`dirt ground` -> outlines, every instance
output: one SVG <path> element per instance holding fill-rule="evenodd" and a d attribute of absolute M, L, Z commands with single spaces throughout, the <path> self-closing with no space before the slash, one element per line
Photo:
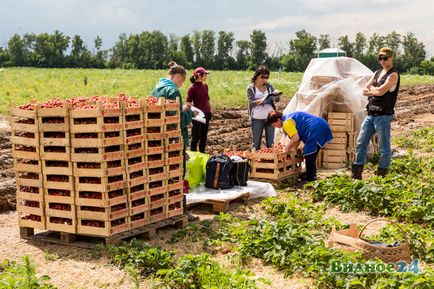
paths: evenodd
<path fill-rule="evenodd" d="M 38 274 L 46 274 L 52 277 L 51 283 L 60 288 L 132 288 L 132 282 L 128 275 L 123 271 L 110 264 L 106 258 L 96 258 L 96 250 L 80 249 L 59 245 L 25 241 L 20 239 L 16 211 L 7 211 L 15 208 L 15 185 L 10 138 L 11 130 L 5 117 L 0 116 L 0 245 L 0 261 L 5 259 L 18 260 L 24 255 L 30 255 L 37 267 Z M 421 86 L 405 87 L 401 89 L 396 107 L 396 118 L 392 124 L 394 135 L 410 130 L 434 125 L 434 84 Z M 246 150 L 250 148 L 251 133 L 247 110 L 226 110 L 215 111 L 210 130 L 208 152 L 221 152 L 225 148 L 237 147 L 238 150 Z M 264 277 L 272 280 L 272 285 L 262 288 L 309 288 L 310 280 L 284 278 L 282 273 L 269 266 L 265 266 L 258 260 L 252 260 L 247 267 L 259 277 Z M 165 243 L 175 230 L 167 228 L 161 231 L 156 239 L 149 242 L 155 245 L 159 244 L 168 249 L 176 249 L 179 255 L 190 253 L 197 254 L 202 252 L 201 244 L 187 241 L 171 245 Z M 346 223 L 356 222 L 364 224 L 373 218 L 363 213 L 344 213 L 332 208 L 327 211 L 326 216 L 333 216 Z M 260 209 L 258 203 L 252 203 L 248 212 L 253 217 Z M 214 217 L 202 211 L 193 211 L 200 214 L 201 220 Z M 153 280 L 145 280 L 140 288 L 151 288 Z M 215 257 L 224 264 L 230 263 L 224 254 Z M 320 176 L 326 176 L 334 172 L 333 170 L 320 171 Z M 382 224 L 375 224 L 370 230 L 376 230 Z M 284 108 L 287 103 L 281 102 L 280 109 Z M 234 214 L 239 212 L 240 208 L 235 208 Z"/>

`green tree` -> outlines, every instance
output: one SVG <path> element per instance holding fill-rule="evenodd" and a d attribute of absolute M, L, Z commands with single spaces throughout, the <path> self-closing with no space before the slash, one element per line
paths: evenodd
<path fill-rule="evenodd" d="M 347 35 L 345 35 L 338 38 L 338 47 L 346 52 L 346 54 L 348 57 L 352 57 L 353 55 L 353 45 L 350 41 Z"/>
<path fill-rule="evenodd" d="M 72 38 L 71 43 L 71 52 L 68 58 L 68 65 L 69 67 L 78 68 L 88 68 L 92 66 L 92 62 L 91 55 L 90 51 L 88 50 L 83 41 L 79 35 L 76 35 Z"/>
<path fill-rule="evenodd" d="M 201 43 L 200 50 L 201 62 L 203 62 L 199 65 L 207 67 L 212 68 L 213 68 L 213 63 L 215 51 L 215 32 L 210 30 L 205 30 L 201 32 Z"/>
<path fill-rule="evenodd" d="M 250 34 L 250 48 L 251 56 L 249 66 L 252 69 L 256 69 L 256 67 L 264 63 L 266 59 L 267 55 L 266 51 L 267 47 L 267 39 L 264 32 L 263 32 L 259 30 L 253 30 L 252 34 Z"/>
<path fill-rule="evenodd" d="M 186 66 L 187 60 L 185 56 L 182 51 L 179 50 L 179 45 L 180 41 L 179 37 L 174 34 L 170 34 L 169 38 L 168 51 L 168 57 L 169 59 L 174 61 L 185 66 Z"/>
<path fill-rule="evenodd" d="M 201 57 L 200 48 L 201 50 L 201 33 L 198 31 L 193 31 L 192 40 L 193 49 L 194 53 L 194 66 L 198 66 L 202 62 Z"/>
<path fill-rule="evenodd" d="M 248 69 L 248 59 L 250 55 L 249 52 L 250 42 L 247 40 L 240 40 L 236 42 L 236 45 L 238 49 L 236 56 L 237 69 L 244 70 Z"/>
<path fill-rule="evenodd" d="M 296 32 L 296 38 L 289 41 L 289 46 L 290 50 L 288 54 L 282 56 L 281 63 L 283 67 L 286 71 L 304 71 L 313 57 L 315 57 L 316 45 L 316 38 L 311 34 L 307 32 L 304 29 Z"/>
<path fill-rule="evenodd" d="M 190 35 L 188 34 L 182 37 L 180 41 L 180 50 L 185 57 L 185 63 L 186 67 L 191 68 L 194 62 L 194 53 L 190 37 Z"/>
<path fill-rule="evenodd" d="M 353 56 L 358 59 L 361 60 L 366 48 L 366 38 L 362 32 L 358 32 L 356 35 L 353 50 Z"/>
<path fill-rule="evenodd" d="M 330 36 L 327 34 L 321 34 L 318 40 L 319 50 L 324 50 L 322 49 L 330 48 Z"/>
<path fill-rule="evenodd" d="M 127 37 L 126 33 L 121 33 L 119 36 L 118 40 L 116 41 L 114 45 L 109 51 L 111 55 L 110 56 L 109 63 L 108 63 L 110 68 L 117 68 L 121 67 L 126 63 L 127 57 Z"/>
<path fill-rule="evenodd" d="M 385 36 L 384 39 L 384 45 L 391 48 L 398 53 L 399 51 L 399 47 L 401 43 L 401 35 L 398 33 L 394 31 Z"/>
<path fill-rule="evenodd" d="M 9 39 L 8 44 L 8 48 L 11 66 L 23 66 L 25 65 L 24 52 L 24 44 L 19 34 L 15 34 Z"/>
<path fill-rule="evenodd" d="M 373 34 L 370 38 L 368 44 L 368 51 L 372 53 L 378 53 L 379 49 L 385 46 L 385 38 L 377 33 L 373 33 Z"/>
<path fill-rule="evenodd" d="M 426 55 L 425 47 L 423 43 L 418 41 L 414 34 L 410 32 L 403 37 L 402 46 L 403 44 L 402 64 L 402 68 L 404 72 L 414 67 L 419 67 L 422 61 L 425 59 Z"/>
<path fill-rule="evenodd" d="M 3 67 L 10 66 L 10 58 L 8 50 L 6 48 L 0 47 L 0 67 Z"/>
<path fill-rule="evenodd" d="M 102 38 L 99 36 L 97 36 L 94 41 L 94 44 L 95 52 L 92 58 L 93 60 L 93 67 L 98 68 L 106 68 L 107 52 L 106 50 L 102 50 L 103 42 Z"/>
<path fill-rule="evenodd" d="M 234 33 L 221 31 L 220 30 L 217 45 L 217 54 L 215 58 L 215 68 L 221 70 L 235 69 L 235 59 L 231 55 L 233 47 L 234 37 Z"/>

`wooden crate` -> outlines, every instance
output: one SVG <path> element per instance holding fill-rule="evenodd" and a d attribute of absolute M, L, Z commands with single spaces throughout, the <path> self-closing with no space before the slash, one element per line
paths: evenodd
<path fill-rule="evenodd" d="M 130 224 L 128 220 L 128 216 L 110 221 L 105 221 L 85 219 L 78 219 L 77 233 L 82 234 L 94 236 L 109 236 L 117 234 L 123 232 L 130 230 Z M 102 227 L 95 226 L 97 224 Z"/>
<path fill-rule="evenodd" d="M 83 133 L 71 133 L 71 146 L 75 148 L 88 148 L 103 147 L 121 145 L 123 144 L 123 136 L 122 131 L 111 131 L 107 132 L 103 132 Z"/>
<path fill-rule="evenodd" d="M 123 108 L 123 120 L 124 130 L 139 128 L 143 128 L 145 122 L 144 107 L 142 104 L 138 107 L 127 107 Z"/>
<path fill-rule="evenodd" d="M 15 171 L 15 174 L 16 182 L 23 186 L 36 187 L 40 188 L 44 187 L 43 183 L 44 185 L 43 175 L 41 174 L 36 173 L 28 172 Z"/>
<path fill-rule="evenodd" d="M 30 159 L 19 158 L 15 157 L 14 160 L 14 167 L 15 171 L 20 172 L 26 172 L 40 174 L 42 173 L 42 169 L 41 162 L 40 160 Z"/>
<path fill-rule="evenodd" d="M 162 139 L 158 139 L 160 140 L 145 140 L 145 150 L 146 154 L 160 154 L 164 153 L 165 149 L 164 140 Z"/>
<path fill-rule="evenodd" d="M 46 146 L 42 145 L 40 149 L 41 149 L 41 151 L 40 156 L 42 160 L 48 160 L 67 161 L 71 161 L 71 147 L 69 146 L 54 146 L 48 145 Z"/>
<path fill-rule="evenodd" d="M 148 190 L 149 196 L 153 196 L 154 195 L 163 193 L 167 192 L 167 180 L 156 180 L 158 181 L 153 181 L 148 183 Z"/>
<path fill-rule="evenodd" d="M 164 124 L 157 126 L 145 126 L 145 139 L 150 140 L 159 140 L 164 139 L 165 135 L 164 134 Z"/>
<path fill-rule="evenodd" d="M 171 138 L 181 137 L 182 136 L 180 126 L 180 122 L 176 122 L 178 123 L 174 123 L 166 124 L 164 130 L 165 128 L 165 137 L 166 139 Z"/>
<path fill-rule="evenodd" d="M 40 145 L 43 146 L 58 146 L 69 147 L 71 146 L 70 139 L 70 134 L 69 132 L 59 131 L 41 131 L 40 134 Z"/>
<path fill-rule="evenodd" d="M 43 160 L 42 163 L 42 170 L 43 174 L 48 175 L 52 174 L 57 175 L 66 175 L 70 176 L 73 175 L 73 163 L 69 161 L 61 160 Z"/>
<path fill-rule="evenodd" d="M 155 154 L 150 154 L 146 155 L 146 164 L 148 168 L 150 168 L 163 167 L 165 164 L 165 157 L 164 153 L 159 153 Z"/>
<path fill-rule="evenodd" d="M 150 209 L 149 213 L 150 215 L 150 223 L 158 222 L 167 218 L 167 204 L 164 205 L 160 207 L 157 207 Z"/>
<path fill-rule="evenodd" d="M 354 133 L 347 133 L 348 143 L 347 148 L 353 150 L 355 150 L 357 143 L 356 133 L 352 132 Z"/>
<path fill-rule="evenodd" d="M 127 172 L 127 177 L 128 187 L 132 187 L 136 186 L 140 184 L 144 184 L 148 182 L 148 178 L 147 171 L 146 169 L 140 169 L 142 170 L 138 170 L 128 173 Z"/>
<path fill-rule="evenodd" d="M 137 156 L 130 158 L 126 159 L 126 171 L 129 173 L 140 170 L 144 170 L 147 166 L 147 162 L 145 156 L 143 155 L 139 155 L 141 156 Z"/>
<path fill-rule="evenodd" d="M 166 165 L 167 171 L 167 176 L 168 178 L 172 178 L 180 176 L 183 176 L 184 171 L 183 168 L 183 164 L 181 163 L 177 163 L 179 164 L 174 164 L 167 166 Z"/>
<path fill-rule="evenodd" d="M 46 203 L 54 202 L 54 203 L 75 204 L 75 191 L 65 190 L 61 190 L 44 188 L 44 198 Z"/>
<path fill-rule="evenodd" d="M 75 219 L 77 218 L 76 213 L 76 206 L 72 204 L 59 203 L 55 202 L 50 202 L 46 201 L 45 204 L 45 211 L 47 216 L 58 217 L 70 219 Z"/>
<path fill-rule="evenodd" d="M 165 98 L 163 97 L 159 97 L 156 104 L 153 104 L 151 105 L 147 103 L 148 104 L 144 105 L 144 111 L 145 113 L 154 112 L 161 112 L 165 110 Z M 146 119 L 147 119 L 146 115 L 145 118 Z"/>
<path fill-rule="evenodd" d="M 178 176 L 176 177 L 168 178 L 167 183 L 167 189 L 168 191 L 179 190 L 177 189 L 182 190 L 183 188 L 183 178 L 182 176 Z"/>
<path fill-rule="evenodd" d="M 101 147 L 76 147 L 72 148 L 71 159 L 74 162 L 95 162 L 110 161 L 124 159 L 124 150 L 122 145 L 118 144 L 117 145 Z"/>
<path fill-rule="evenodd" d="M 170 151 L 183 150 L 183 141 L 182 136 L 174 136 L 176 137 L 166 138 L 165 141 L 165 149 L 166 151 Z"/>
<path fill-rule="evenodd" d="M 165 114 L 165 124 L 179 124 L 180 122 L 180 115 L 178 114 L 174 114 L 170 111 L 166 111 Z"/>
<path fill-rule="evenodd" d="M 167 218 L 170 218 L 175 216 L 182 215 L 184 211 L 182 199 L 172 203 L 168 203 L 167 208 Z"/>
<path fill-rule="evenodd" d="M 371 139 L 371 141 L 373 145 L 374 150 L 374 154 L 380 153 L 379 152 L 379 144 L 378 135 L 376 134 L 374 134 Z"/>
<path fill-rule="evenodd" d="M 101 107 L 101 103 L 97 102 L 97 107 L 94 109 L 85 110 L 75 109 L 70 109 L 70 127 L 71 133 L 91 133 L 112 132 L 117 131 L 119 132 L 123 130 L 122 108 L 113 108 L 107 109 Z"/>
<path fill-rule="evenodd" d="M 110 176 L 121 175 L 125 173 L 125 159 L 119 159 L 117 160 L 106 161 L 96 162 L 73 162 L 73 175 L 76 177 L 88 176 L 91 177 L 101 177 Z"/>
<path fill-rule="evenodd" d="M 348 146 L 348 135 L 346 132 L 342 132 L 338 131 L 340 132 L 333 132 L 333 138 L 325 147 L 326 149 L 333 150 L 346 150 Z"/>
<path fill-rule="evenodd" d="M 44 198 L 44 189 L 41 187 L 35 187 L 25 186 L 21 185 L 19 180 L 17 180 L 16 185 L 16 190 L 17 188 L 16 195 L 16 199 L 20 199 L 43 202 Z"/>
<path fill-rule="evenodd" d="M 316 75 L 311 77 L 310 88 L 312 90 L 317 90 L 321 88 L 323 86 L 340 78 L 332 76 L 324 75 Z"/>
<path fill-rule="evenodd" d="M 130 227 L 132 229 L 142 227 L 150 223 L 149 211 L 144 211 L 132 215 L 129 217 Z"/>
<path fill-rule="evenodd" d="M 22 213 L 18 212 L 18 223 L 21 231 L 21 228 L 33 228 L 41 230 L 45 230 L 46 228 L 46 219 L 45 215 L 37 215 L 25 213 Z"/>
<path fill-rule="evenodd" d="M 338 112 L 329 112 L 328 115 L 328 122 L 330 127 L 333 132 L 348 132 L 353 133 L 355 128 L 354 125 L 354 114 L 352 113 Z"/>
<path fill-rule="evenodd" d="M 82 206 L 77 206 L 77 219 L 101 220 L 102 221 L 110 221 L 121 218 L 127 217 L 129 214 L 129 208 L 128 203 L 119 203 L 119 204 L 107 207 Z"/>
<path fill-rule="evenodd" d="M 70 130 L 69 115 L 70 105 L 66 103 L 63 107 L 49 108 L 44 108 L 39 105 L 37 110 L 39 130 L 42 132 L 48 131 L 57 132 L 69 132 Z"/>
<path fill-rule="evenodd" d="M 30 214 L 42 216 L 45 215 L 44 206 L 44 201 L 42 200 L 37 201 L 35 200 L 17 199 L 16 210 L 20 213 Z"/>
<path fill-rule="evenodd" d="M 179 115 L 180 113 L 180 100 L 178 96 L 175 100 L 165 99 L 164 108 L 164 109 L 166 112 L 170 112 L 174 115 Z"/>
<path fill-rule="evenodd" d="M 147 168 L 147 171 L 148 181 L 151 182 L 168 179 L 167 178 L 167 172 L 165 167 L 155 167 L 151 168 Z"/>
<path fill-rule="evenodd" d="M 20 158 L 33 160 L 37 160 L 41 159 L 40 153 L 40 149 L 39 145 L 35 146 L 29 146 L 21 144 L 16 144 L 12 143 L 12 154 L 14 158 Z"/>
<path fill-rule="evenodd" d="M 51 189 L 56 189 L 73 191 L 74 189 L 74 180 L 72 176 L 73 175 L 68 175 L 48 174 L 44 174 L 44 188 Z"/>
<path fill-rule="evenodd" d="M 75 178 L 75 187 L 77 191 L 86 191 L 107 192 L 122 189 L 126 187 L 126 177 L 124 173 L 120 175 L 101 177 L 92 177 L 84 176 Z"/>
<path fill-rule="evenodd" d="M 167 166 L 175 164 L 182 164 L 184 159 L 184 151 L 182 150 L 178 150 L 174 151 L 169 151 L 165 153 L 165 165 Z"/>
<path fill-rule="evenodd" d="M 125 129 L 123 132 L 123 141 L 125 145 L 133 144 L 137 143 L 141 143 L 145 140 L 144 129 L 143 127 L 137 127 L 139 128 Z"/>
<path fill-rule="evenodd" d="M 46 221 L 46 229 L 49 230 L 60 232 L 76 233 L 77 231 L 77 219 L 75 218 L 68 218 L 53 216 L 48 216 L 47 214 Z"/>
<path fill-rule="evenodd" d="M 125 158 L 129 159 L 130 158 L 141 156 L 143 156 L 145 153 L 145 143 L 143 142 L 137 142 L 139 143 L 129 144 L 125 146 L 124 145 L 125 151 Z"/>
<path fill-rule="evenodd" d="M 76 191 L 75 196 L 75 204 L 78 205 L 87 206 L 104 207 L 108 207 L 127 202 L 128 200 L 128 196 L 127 189 L 118 189 L 116 190 L 108 191 L 108 192 L 86 191 L 88 190 L 80 191 Z"/>
<path fill-rule="evenodd" d="M 298 151 L 293 150 L 287 153 L 285 152 L 280 152 L 268 153 L 256 152 L 251 155 L 252 165 L 252 169 L 251 178 L 264 179 L 274 180 L 279 181 L 292 175 L 296 175 L 300 173 L 301 169 L 301 163 L 303 162 L 303 158 Z"/>
<path fill-rule="evenodd" d="M 136 194 L 134 199 L 130 200 L 129 203 L 129 215 L 134 215 L 142 212 L 146 212 L 148 211 L 150 207 L 149 200 L 149 196 L 146 195 L 146 192 L 145 194 L 140 196 L 139 198 L 137 194 Z"/>
<path fill-rule="evenodd" d="M 346 150 L 330 150 L 326 149 L 324 150 L 323 151 L 323 163 L 322 161 L 323 168 L 329 169 L 338 168 L 342 168 L 346 167 L 347 163 L 347 154 Z"/>

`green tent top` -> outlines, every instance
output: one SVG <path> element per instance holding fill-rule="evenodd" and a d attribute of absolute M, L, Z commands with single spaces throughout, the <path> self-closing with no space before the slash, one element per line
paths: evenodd
<path fill-rule="evenodd" d="M 336 57 L 344 57 L 346 56 L 346 52 L 345 51 L 338 48 L 326 48 L 328 49 L 324 49 L 319 52 L 318 55 L 319 58 Z"/>

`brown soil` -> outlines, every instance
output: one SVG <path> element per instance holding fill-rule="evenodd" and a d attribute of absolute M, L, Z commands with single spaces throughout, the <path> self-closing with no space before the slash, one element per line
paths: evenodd
<path fill-rule="evenodd" d="M 11 211 L 0 213 L 0 261 L 5 259 L 18 260 L 24 255 L 29 255 L 35 263 L 39 274 L 46 274 L 52 277 L 52 283 L 60 288 L 132 288 L 133 284 L 127 273 L 109 264 L 106 258 L 95 258 L 92 250 L 80 249 L 65 246 L 35 242 L 28 242 L 20 239 L 16 212 Z M 393 124 L 394 131 L 404 131 L 421 127 L 434 125 L 434 85 L 407 87 L 401 89 L 396 109 L 396 119 Z M 240 150 L 246 150 L 250 148 L 251 136 L 250 124 L 247 114 L 247 110 L 225 110 L 216 111 L 210 128 L 208 152 L 221 152 L 226 148 L 236 147 Z M 15 204 L 15 184 L 11 151 L 10 134 L 10 128 L 5 118 L 0 115 L 0 212 L 14 208 Z M 272 285 L 262 288 L 309 288 L 310 280 L 284 278 L 282 273 L 253 259 L 247 267 L 258 276 L 270 279 Z M 198 243 L 186 241 L 181 244 L 168 245 L 164 242 L 173 233 L 173 229 L 166 229 L 151 243 L 155 245 L 161 244 L 168 249 L 176 249 L 180 255 L 188 253 L 200 254 L 203 250 Z M 333 216 L 345 223 L 355 222 L 360 224 L 364 224 L 373 218 L 362 213 L 342 213 L 338 210 L 332 208 L 327 211 L 326 216 Z M 248 214 L 254 217 L 260 217 L 262 211 L 258 204 L 251 204 L 248 210 L 238 209 L 234 213 Z M 146 280 L 141 283 L 141 288 L 151 288 L 152 280 Z M 224 263 L 229 263 L 224 255 L 217 255 L 216 259 Z M 279 109 L 283 109 L 287 103 L 281 101 Z M 377 228 L 380 224 L 374 224 L 367 232 Z M 202 215 L 201 218 L 211 218 L 211 215 Z M 326 171 L 323 175 L 330 175 L 333 171 Z"/>

